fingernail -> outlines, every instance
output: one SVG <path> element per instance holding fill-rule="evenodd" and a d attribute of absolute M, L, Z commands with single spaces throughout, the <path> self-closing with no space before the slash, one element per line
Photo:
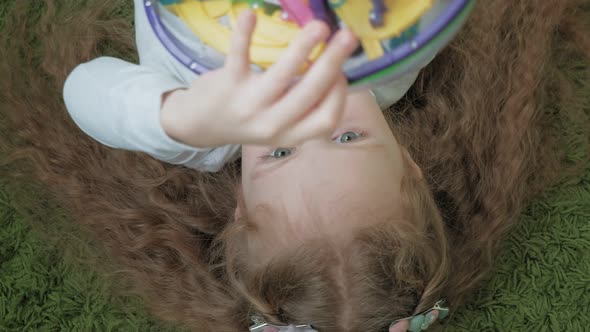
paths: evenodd
<path fill-rule="evenodd" d="M 323 39 L 327 37 L 328 31 L 326 24 L 320 21 L 314 20 L 315 21 L 311 21 L 303 28 L 307 30 L 306 33 L 310 34 L 313 37 L 319 39 Z"/>
<path fill-rule="evenodd" d="M 350 29 L 346 28 L 342 28 L 339 34 L 338 38 L 338 42 L 342 45 L 348 47 L 356 47 L 358 41 L 357 39 Z"/>

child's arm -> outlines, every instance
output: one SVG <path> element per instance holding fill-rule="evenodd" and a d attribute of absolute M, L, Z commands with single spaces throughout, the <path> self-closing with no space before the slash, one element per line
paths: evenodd
<path fill-rule="evenodd" d="M 209 72 L 199 77 L 188 87 L 170 75 L 113 58 L 103 57 L 77 67 L 69 76 L 64 87 L 64 97 L 67 108 L 76 124 L 91 137 L 108 146 L 147 153 L 160 160 L 208 171 L 219 169 L 227 159 L 232 157 L 240 144 L 253 144 L 291 146 L 308 138 L 331 131 L 338 121 L 346 95 L 346 85 L 340 67 L 356 46 L 356 41 L 349 31 L 342 31 L 337 34 L 322 55 L 299 82 L 294 82 L 313 47 L 326 38 L 328 31 L 326 26 L 317 22 L 308 25 L 293 42 L 278 63 L 262 74 L 251 72 L 248 54 L 251 37 L 255 24 L 255 16 L 248 11 L 240 17 L 230 53 L 223 68 Z"/>
<path fill-rule="evenodd" d="M 144 152 L 156 158 L 169 163 L 210 171 L 218 170 L 237 148 L 229 146 L 216 149 L 192 147 L 175 141 L 164 132 L 160 123 L 161 97 L 166 92 L 186 86 L 173 77 L 153 70 L 147 67 L 135 65 L 115 58 L 103 57 L 77 66 L 66 81 L 64 88 L 64 98 L 66 106 L 75 123 L 87 134 L 99 142 L 110 147 Z"/>

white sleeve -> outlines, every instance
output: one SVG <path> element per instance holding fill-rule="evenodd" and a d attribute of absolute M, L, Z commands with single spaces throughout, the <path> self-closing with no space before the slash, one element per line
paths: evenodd
<path fill-rule="evenodd" d="M 87 134 L 102 144 L 115 148 L 144 152 L 160 160 L 174 164 L 179 164 L 204 171 L 215 171 L 220 169 L 224 164 L 235 156 L 239 146 L 227 146 L 216 148 L 196 148 L 175 141 L 166 134 L 161 126 L 160 120 L 161 98 L 165 92 L 187 86 L 174 77 L 148 67 L 132 64 L 119 59 L 108 57 L 101 57 L 76 67 L 66 80 L 63 93 L 66 107 L 74 122 Z"/>

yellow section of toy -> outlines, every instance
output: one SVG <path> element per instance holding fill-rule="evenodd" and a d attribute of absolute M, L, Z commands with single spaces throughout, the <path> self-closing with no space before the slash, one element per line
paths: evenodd
<path fill-rule="evenodd" d="M 186 0 L 179 3 L 169 5 L 168 8 L 186 23 L 200 39 L 205 44 L 224 54 L 228 53 L 231 41 L 231 30 L 235 27 L 236 19 L 243 10 L 249 8 L 247 3 L 232 3 L 227 0 L 210 0 L 204 1 Z M 300 29 L 296 24 L 284 21 L 278 12 L 271 16 L 267 15 L 262 8 L 254 9 L 257 16 L 257 25 L 252 40 L 250 51 L 251 61 L 257 65 L 266 69 L 278 60 L 292 39 L 296 36 Z M 323 43 L 314 49 L 311 54 L 309 60 L 313 62 L 320 54 L 324 47 Z M 228 18 L 230 27 L 220 22 L 224 16 Z"/>
<path fill-rule="evenodd" d="M 384 16 L 384 24 L 380 27 L 373 27 L 365 14 L 370 12 L 372 8 L 371 0 L 346 0 L 340 6 L 336 6 L 334 10 L 338 16 L 357 36 L 360 40 L 366 55 L 370 59 L 374 59 L 383 55 L 383 49 L 381 46 L 381 41 L 391 39 L 399 35 L 418 21 L 422 15 L 431 8 L 433 4 L 433 0 L 384 0 L 387 10 Z"/>
<path fill-rule="evenodd" d="M 337 5 L 333 5 L 333 10 L 341 21 L 352 30 L 360 40 L 364 52 L 368 59 L 375 59 L 381 57 L 384 53 L 382 42 L 396 37 L 420 20 L 422 15 L 432 7 L 434 0 L 383 0 L 387 9 L 384 13 L 382 26 L 373 26 L 369 18 L 373 5 L 371 0 L 339 0 Z M 167 7 L 185 22 L 201 40 L 205 44 L 225 54 L 229 51 L 231 37 L 231 29 L 235 26 L 237 18 L 242 11 L 250 7 L 247 1 L 233 2 L 229 0 L 184 0 Z M 256 8 L 257 26 L 253 36 L 250 52 L 251 61 L 265 69 L 276 62 L 300 29 L 297 24 L 283 19 L 279 10 L 270 15 L 262 8 Z M 315 48 L 308 60 L 314 61 L 323 50 L 324 45 Z M 224 18 L 226 23 L 221 23 Z"/>

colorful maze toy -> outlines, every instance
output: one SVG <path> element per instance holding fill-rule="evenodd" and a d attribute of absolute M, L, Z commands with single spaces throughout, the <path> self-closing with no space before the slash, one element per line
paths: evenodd
<path fill-rule="evenodd" d="M 351 86 L 373 85 L 392 80 L 427 63 L 455 36 L 475 5 L 475 0 L 159 0 L 144 0 L 144 5 L 150 24 L 163 45 L 175 58 L 197 74 L 220 67 L 229 48 L 232 29 L 240 12 L 249 8 L 253 9 L 257 16 L 257 24 L 250 51 L 251 60 L 254 68 L 264 70 L 276 62 L 300 29 L 311 20 L 322 20 L 328 25 L 333 33 L 343 26 L 350 28 L 360 40 L 359 50 L 344 63 L 343 70 Z M 173 20 L 181 20 L 185 26 L 181 28 L 191 32 L 195 38 L 182 41 L 174 30 L 179 28 L 166 24 L 170 21 L 162 18 L 167 15 Z M 321 54 L 323 47 L 319 46 L 310 55 L 311 62 Z"/>

